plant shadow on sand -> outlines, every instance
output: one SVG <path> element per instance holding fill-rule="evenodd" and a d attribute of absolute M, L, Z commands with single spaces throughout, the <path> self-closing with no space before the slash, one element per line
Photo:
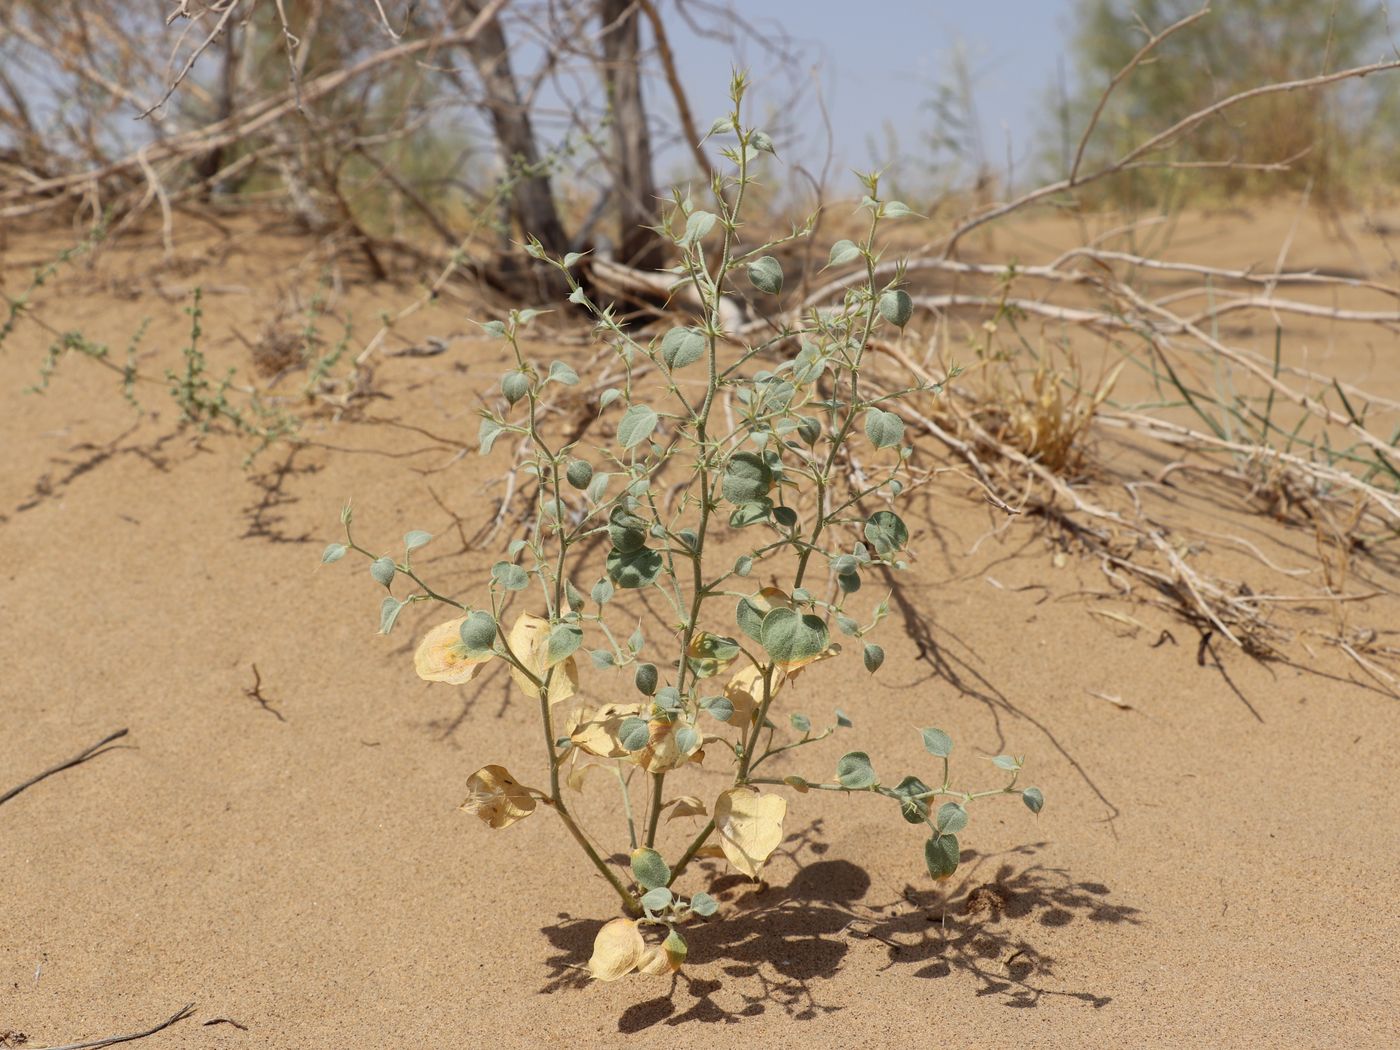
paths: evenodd
<path fill-rule="evenodd" d="M 1111 998 L 1089 991 L 1052 988 L 1055 960 L 1036 947 L 1037 933 L 1079 922 L 1139 924 L 1139 909 L 1110 902 L 1111 890 L 1100 883 L 1076 881 L 1067 871 L 1034 862 L 1044 843 L 1030 844 L 997 856 L 964 849 L 958 877 L 944 889 L 906 887 L 898 899 L 884 903 L 866 901 L 872 882 L 864 869 L 850 861 L 817 859 L 828 851 L 819 821 L 786 841 L 783 852 L 799 869 L 786 887 L 756 885 L 740 876 L 711 872 L 710 892 L 726 903 L 723 920 L 686 927 L 691 960 L 718 962 L 724 978 L 700 978 L 681 971 L 664 992 L 626 1008 L 618 1020 L 618 1031 L 629 1034 L 663 1023 L 672 1027 L 693 1021 L 735 1023 L 778 1007 L 792 1020 L 810 1020 L 843 1008 L 819 1001 L 819 984 L 835 976 L 856 940 L 876 940 L 886 947 L 884 970 L 909 967 L 916 978 L 937 979 L 960 973 L 976 979 L 978 996 L 996 996 L 1009 1008 L 1035 1008 L 1046 997 L 1070 998 L 1099 1009 Z M 575 918 L 562 912 L 557 923 L 541 929 L 557 952 L 549 958 L 550 976 L 541 993 L 584 989 L 590 981 L 584 968 L 602 920 Z M 721 989 L 742 1005 L 726 1007 L 715 999 Z M 640 991 L 657 978 L 632 977 Z"/>

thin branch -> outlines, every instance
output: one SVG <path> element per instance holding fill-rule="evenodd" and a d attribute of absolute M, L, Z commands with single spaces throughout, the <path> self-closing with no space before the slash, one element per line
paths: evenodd
<path fill-rule="evenodd" d="M 128 734 L 129 730 L 125 727 L 111 734 L 69 759 L 45 770 L 6 792 L 0 796 L 0 805 L 28 788 L 48 777 L 89 760 L 104 752 L 108 745 Z"/>
<path fill-rule="evenodd" d="M 1171 36 L 1211 13 L 1208 2 L 1201 9 L 1169 26 L 1161 32 L 1152 36 L 1118 73 L 1114 75 L 1107 87 L 1101 94 L 1080 140 L 1067 180 L 1072 186 L 1081 166 L 1086 149 L 1108 100 L 1118 85 L 1130 75 L 1152 50 Z"/>
<path fill-rule="evenodd" d="M 194 1007 L 194 1003 L 189 1003 L 164 1021 L 148 1029 L 135 1033 L 113 1036 L 91 1041 L 65 1044 L 41 1049 L 43 1050 L 88 1050 L 146 1038 L 159 1032 L 190 1016 Z"/>

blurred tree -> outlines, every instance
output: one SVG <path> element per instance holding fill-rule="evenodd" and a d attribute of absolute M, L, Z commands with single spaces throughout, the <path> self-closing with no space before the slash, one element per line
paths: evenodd
<path fill-rule="evenodd" d="M 1219 99 L 1255 86 L 1312 76 L 1386 57 L 1388 50 L 1383 4 L 1366 0 L 1217 0 L 1206 18 L 1165 41 L 1113 92 L 1084 158 L 1088 166 L 1121 154 L 1153 133 Z M 1329 200 L 1344 194 L 1355 173 L 1352 163 L 1393 142 L 1394 130 L 1381 119 L 1394 78 L 1379 78 L 1330 92 L 1314 91 L 1273 95 L 1245 103 L 1203 125 L 1173 146 L 1169 159 L 1182 162 L 1293 162 L 1286 176 L 1269 176 L 1269 186 L 1313 184 L 1314 192 Z M 1078 85 L 1054 100 L 1054 168 L 1062 176 L 1072 167 L 1077 140 L 1106 87 L 1150 36 L 1202 8 L 1200 0 L 1080 0 L 1075 11 L 1072 43 Z M 1225 170 L 1211 175 L 1225 193 L 1235 193 L 1259 182 L 1255 173 Z M 1141 192 L 1176 176 L 1137 172 L 1108 192 Z"/>

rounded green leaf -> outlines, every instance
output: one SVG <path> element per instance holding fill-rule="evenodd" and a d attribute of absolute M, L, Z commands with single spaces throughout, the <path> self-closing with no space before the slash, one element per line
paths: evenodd
<path fill-rule="evenodd" d="M 873 408 L 866 413 L 864 425 L 867 436 L 877 448 L 889 448 L 899 444 L 904 435 L 905 425 L 901 417 L 895 413 Z"/>
<path fill-rule="evenodd" d="M 829 255 L 828 266 L 842 265 L 855 260 L 860 256 L 861 250 L 854 242 L 848 239 L 840 239 L 832 247 Z"/>
<path fill-rule="evenodd" d="M 625 554 L 641 549 L 644 545 L 647 537 L 648 525 L 646 521 L 621 506 L 615 506 L 610 515 L 608 530 L 613 547 Z"/>
<path fill-rule="evenodd" d="M 601 502 L 606 492 L 610 478 L 609 473 L 596 473 L 587 488 L 586 493 L 589 499 L 595 503 Z"/>
<path fill-rule="evenodd" d="M 715 214 L 702 210 L 696 210 L 687 219 L 684 233 L 679 243 L 688 246 L 696 244 L 708 234 L 715 224 L 717 218 Z"/>
<path fill-rule="evenodd" d="M 349 548 L 345 544 L 333 543 L 327 546 L 323 552 L 321 561 L 325 564 L 333 563 L 343 558 Z"/>
<path fill-rule="evenodd" d="M 753 452 L 737 452 L 729 458 L 722 481 L 722 497 L 738 506 L 754 503 L 766 497 L 773 483 L 772 471 L 763 458 Z"/>
<path fill-rule="evenodd" d="M 700 735 L 696 729 L 688 725 L 682 725 L 676 729 L 674 735 L 675 743 L 681 754 L 691 754 L 700 744 Z"/>
<path fill-rule="evenodd" d="M 414 530 L 405 534 L 404 539 L 405 548 L 407 552 L 411 552 L 424 546 L 432 540 L 432 534 L 421 530 Z"/>
<path fill-rule="evenodd" d="M 605 579 L 601 579 L 595 584 L 591 591 L 591 597 L 597 604 L 602 605 L 607 603 L 615 595 L 615 590 L 611 582 Z"/>
<path fill-rule="evenodd" d="M 478 610 L 468 615 L 459 627 L 459 638 L 470 656 L 479 656 L 492 650 L 497 636 L 497 624 L 491 614 L 484 611 Z"/>
<path fill-rule="evenodd" d="M 734 705 L 727 697 L 717 696 L 702 701 L 702 707 L 712 716 L 721 722 L 728 722 L 734 713 Z"/>
<path fill-rule="evenodd" d="M 658 552 L 645 548 L 625 553 L 614 548 L 606 558 L 606 568 L 609 578 L 621 589 L 637 589 L 647 586 L 656 581 L 663 567 L 663 558 Z"/>
<path fill-rule="evenodd" d="M 503 426 L 496 420 L 488 416 L 483 416 L 479 428 L 478 437 L 479 453 L 484 456 L 489 453 L 495 441 L 504 430 Z"/>
<path fill-rule="evenodd" d="M 1038 815 L 1043 807 L 1044 799 L 1042 791 L 1035 787 L 1029 787 L 1022 790 L 1021 794 L 1024 804 L 1034 813 Z"/>
<path fill-rule="evenodd" d="M 923 728 L 922 732 L 923 742 L 926 749 L 931 755 L 942 758 L 946 758 L 950 756 L 953 749 L 953 740 L 944 732 L 935 728 Z"/>
<path fill-rule="evenodd" d="M 658 688 L 659 676 L 657 667 L 650 663 L 639 663 L 635 669 L 634 674 L 634 684 L 638 691 L 647 696 L 653 696 Z"/>
<path fill-rule="evenodd" d="M 618 732 L 618 741 L 630 752 L 640 751 L 648 745 L 650 737 L 650 726 L 646 720 L 637 716 L 630 716 L 622 722 Z"/>
<path fill-rule="evenodd" d="M 390 633 L 400 612 L 407 602 L 389 596 L 382 599 L 381 608 L 380 633 L 386 635 Z"/>
<path fill-rule="evenodd" d="M 852 752 L 843 756 L 837 763 L 837 777 L 840 783 L 847 788 L 857 790 L 869 788 L 878 781 L 869 756 L 863 752 Z"/>
<path fill-rule="evenodd" d="M 964 829 L 968 822 L 968 814 L 962 805 L 956 802 L 949 802 L 944 804 L 939 808 L 936 819 L 937 828 L 941 834 L 956 834 Z"/>
<path fill-rule="evenodd" d="M 529 583 L 528 573 L 521 567 L 513 563 L 503 561 L 494 564 L 491 570 L 492 578 L 504 589 L 510 591 L 519 591 L 525 589 Z"/>
<path fill-rule="evenodd" d="M 905 328 L 912 316 L 914 303 L 908 293 L 902 289 L 886 291 L 880 298 L 878 304 L 879 312 L 885 320 L 899 328 Z"/>
<path fill-rule="evenodd" d="M 649 848 L 638 848 L 631 853 L 631 867 L 634 875 L 641 886 L 648 890 L 666 886 L 670 879 L 670 868 L 659 853 Z"/>
<path fill-rule="evenodd" d="M 629 450 L 649 439 L 657 427 L 659 420 L 657 412 L 648 405 L 640 404 L 629 407 L 618 426 L 617 435 L 622 447 Z"/>
<path fill-rule="evenodd" d="M 573 654 L 580 647 L 582 639 L 582 628 L 572 624 L 557 624 L 552 628 L 547 642 L 546 661 L 547 667 L 557 664 Z"/>
<path fill-rule="evenodd" d="M 577 385 L 580 381 L 578 374 L 572 366 L 562 361 L 555 361 L 551 363 L 546 381 L 554 381 L 566 386 Z"/>
<path fill-rule="evenodd" d="M 690 907 L 693 912 L 703 917 L 714 915 L 718 908 L 718 902 L 709 894 L 702 892 L 697 892 L 690 899 Z"/>
<path fill-rule="evenodd" d="M 756 502 L 739 506 L 730 516 L 730 525 L 735 528 L 743 528 L 767 519 L 771 513 L 773 508 L 771 500 L 765 498 Z"/>
<path fill-rule="evenodd" d="M 884 662 L 885 656 L 883 648 L 875 643 L 868 643 L 864 646 L 863 655 L 864 665 L 868 672 L 875 673 Z"/>
<path fill-rule="evenodd" d="M 500 383 L 502 391 L 509 403 L 514 404 L 526 396 L 529 389 L 529 382 L 527 376 L 519 371 L 510 371 L 503 376 Z"/>
<path fill-rule="evenodd" d="M 902 818 L 913 825 L 923 823 L 928 814 L 928 801 L 920 796 L 928 793 L 931 789 L 917 777 L 911 775 L 904 778 L 893 790 L 900 802 Z"/>
<path fill-rule="evenodd" d="M 752 570 L 754 562 L 753 556 L 744 555 L 736 560 L 734 567 L 734 573 L 741 577 L 747 577 Z"/>
<path fill-rule="evenodd" d="M 794 609 L 778 607 L 769 611 L 763 618 L 759 640 L 766 651 L 779 665 L 807 661 L 823 652 L 829 644 L 829 633 L 824 621 L 810 613 L 800 613 Z"/>
<path fill-rule="evenodd" d="M 933 835 L 926 843 L 925 848 L 926 864 L 931 875 L 937 880 L 941 881 L 949 877 L 956 871 L 960 857 L 960 848 L 956 836 L 952 834 Z"/>
<path fill-rule="evenodd" d="M 771 295 L 780 294 L 783 284 L 783 273 L 781 265 L 777 259 L 771 256 L 764 256 L 750 262 L 747 267 L 747 273 L 750 283 L 761 292 Z"/>
<path fill-rule="evenodd" d="M 586 489 L 593 478 L 593 468 L 587 461 L 580 459 L 572 459 L 567 465 L 565 474 L 567 482 L 574 488 L 580 490 Z"/>
<path fill-rule="evenodd" d="M 908 531 L 906 525 L 899 516 L 890 511 L 881 510 L 875 513 L 864 525 L 864 536 L 881 555 L 887 556 L 904 548 L 908 541 Z"/>
<path fill-rule="evenodd" d="M 659 912 L 669 906 L 672 900 L 672 893 L 665 885 L 653 888 L 642 896 L 641 903 L 644 908 L 652 912 Z"/>
<path fill-rule="evenodd" d="M 370 574 L 374 580 L 387 588 L 391 585 L 397 571 L 394 561 L 388 557 L 380 557 L 372 562 L 370 566 Z"/>
<path fill-rule="evenodd" d="M 798 428 L 798 433 L 808 445 L 814 445 L 822 433 L 822 425 L 819 419 L 808 416 L 799 417 Z"/>
<path fill-rule="evenodd" d="M 672 328 L 663 338 L 660 348 L 662 359 L 670 370 L 674 371 L 699 361 L 705 355 L 707 344 L 704 333 L 693 327 Z"/>

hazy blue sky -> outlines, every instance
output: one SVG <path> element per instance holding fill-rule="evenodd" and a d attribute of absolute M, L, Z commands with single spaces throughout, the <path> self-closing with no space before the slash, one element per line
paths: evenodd
<path fill-rule="evenodd" d="M 912 152 L 932 121 L 923 109 L 938 83 L 950 76 L 952 51 L 961 44 L 967 56 L 988 160 L 1004 175 L 1008 139 L 1019 170 L 1033 145 L 1036 125 L 1046 112 L 1061 61 L 1072 72 L 1065 53 L 1074 0 L 868 0 L 864 3 L 790 0 L 764 0 L 739 7 L 757 28 L 778 25 L 807 48 L 821 76 L 839 150 L 838 170 L 872 163 L 867 141 L 886 119 L 902 130 L 906 151 Z M 674 14 L 670 20 L 673 46 L 702 126 L 722 112 L 731 52 L 726 45 L 694 35 Z M 801 141 L 789 144 L 788 158 L 819 166 L 827 148 L 818 108 L 809 101 L 797 115 L 804 133 Z M 757 105 L 780 103 L 791 95 L 790 84 L 765 72 L 762 48 L 749 43 L 739 57 L 753 74 Z"/>

